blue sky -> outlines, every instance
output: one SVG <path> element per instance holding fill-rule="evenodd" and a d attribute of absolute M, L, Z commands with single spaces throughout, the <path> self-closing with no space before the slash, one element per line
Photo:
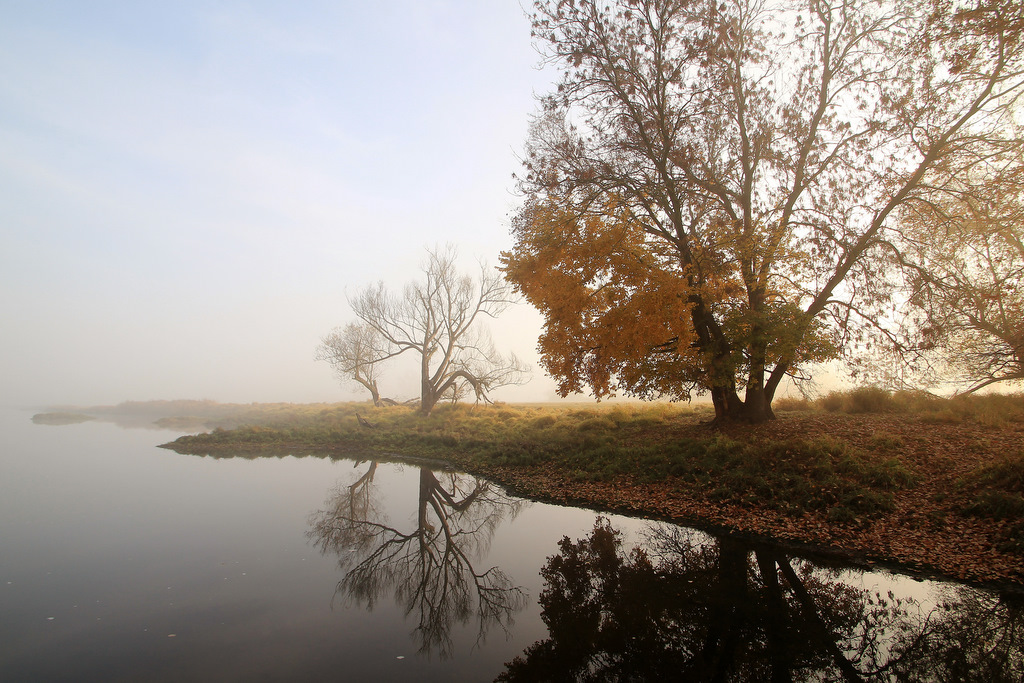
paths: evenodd
<path fill-rule="evenodd" d="M 538 69 L 523 9 L 516 0 L 356 2 L 0 2 L 0 313 L 0 404 L 113 403 L 128 399 L 207 398 L 225 401 L 331 401 L 360 396 L 339 386 L 327 366 L 311 360 L 319 337 L 351 319 L 345 295 L 380 278 L 398 287 L 416 275 L 425 245 L 456 243 L 471 270 L 479 257 L 495 265 L 499 251 L 509 246 L 509 215 L 517 203 L 512 180 L 537 94 L 547 91 L 556 74 Z M 533 350 L 540 327 L 537 315 L 523 305 L 506 314 L 493 330 L 497 344 L 534 362 L 536 379 L 529 387 L 498 396 L 511 400 L 551 398 L 553 385 L 536 366 Z M 390 393 L 414 395 L 397 376 Z"/>

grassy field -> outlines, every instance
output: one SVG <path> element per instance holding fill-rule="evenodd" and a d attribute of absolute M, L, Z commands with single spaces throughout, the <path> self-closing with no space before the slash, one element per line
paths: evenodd
<path fill-rule="evenodd" d="M 856 549 L 868 556 L 935 567 L 944 572 L 971 578 L 1024 578 L 1024 395 L 993 395 L 941 399 L 922 394 L 892 393 L 870 388 L 826 396 L 815 402 L 784 400 L 777 402 L 778 420 L 764 425 L 712 427 L 710 408 L 658 403 L 443 406 L 426 419 L 407 407 L 374 408 L 368 404 L 243 406 L 227 421 L 240 426 L 182 438 L 168 445 L 178 452 L 218 457 L 312 453 L 431 457 L 495 479 L 530 496 L 660 516 L 795 540 Z M 967 537 L 973 550 L 954 550 Z M 360 425 L 358 415 L 373 426 Z"/>

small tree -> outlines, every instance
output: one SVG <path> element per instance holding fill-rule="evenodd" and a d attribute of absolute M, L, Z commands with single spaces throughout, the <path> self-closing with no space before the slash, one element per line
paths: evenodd
<path fill-rule="evenodd" d="M 329 362 L 342 382 L 354 382 L 360 384 L 370 392 L 374 405 L 379 407 L 385 403 L 394 403 L 389 399 L 382 399 L 377 383 L 380 373 L 380 363 L 390 356 L 386 342 L 374 328 L 366 324 L 351 323 L 342 328 L 337 328 L 322 339 L 320 345 L 317 349 L 315 359 Z"/>
<path fill-rule="evenodd" d="M 458 273 L 455 265 L 456 251 L 450 247 L 443 250 L 430 250 L 423 270 L 426 280 L 408 284 L 401 295 L 393 294 L 380 282 L 361 291 L 350 303 L 357 317 L 386 343 L 388 351 L 379 360 L 397 356 L 410 351 L 419 356 L 421 394 L 420 411 L 427 416 L 445 393 L 471 388 L 477 400 L 487 400 L 487 393 L 497 387 L 521 383 L 526 377 L 527 368 L 512 354 L 505 356 L 496 351 L 487 332 L 480 327 L 481 317 L 497 317 L 512 301 L 512 293 L 499 272 L 482 265 L 477 279 Z"/>

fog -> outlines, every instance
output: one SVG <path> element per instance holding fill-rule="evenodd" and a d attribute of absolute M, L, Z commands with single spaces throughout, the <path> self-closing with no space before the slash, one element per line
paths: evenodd
<path fill-rule="evenodd" d="M 365 395 L 339 383 L 326 364 L 312 360 L 320 337 L 352 319 L 345 296 L 380 278 L 396 289 L 417 276 L 426 246 L 456 244 L 471 273 L 478 258 L 496 265 L 499 252 L 509 247 L 509 215 L 517 203 L 513 178 L 536 93 L 548 90 L 555 74 L 540 69 L 519 1 L 364 3 L 139 3 L 115 0 L 108 2 L 3 3 L 0 26 L 0 203 L 0 311 L 0 405 L 111 404 L 126 400 L 193 398 L 231 402 L 270 401 L 311 402 L 362 399 Z M 541 318 L 522 304 L 507 311 L 491 329 L 496 345 L 534 365 L 533 382 L 494 394 L 505 401 L 553 399 L 554 384 L 538 367 L 534 350 Z M 397 376 L 383 383 L 390 394 L 412 397 L 417 391 Z"/>

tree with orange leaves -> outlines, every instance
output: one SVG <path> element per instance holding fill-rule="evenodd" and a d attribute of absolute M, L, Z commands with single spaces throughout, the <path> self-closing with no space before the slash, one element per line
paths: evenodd
<path fill-rule="evenodd" d="M 589 388 L 599 397 L 615 391 L 646 397 L 688 398 L 693 392 L 710 394 L 719 418 L 758 422 L 774 418 L 770 403 L 784 378 L 798 374 L 801 363 L 840 357 L 857 343 L 877 334 L 903 352 L 900 333 L 888 326 L 905 284 L 892 266 L 891 247 L 899 242 L 901 210 L 986 158 L 1019 159 L 1023 139 L 1013 116 L 1024 82 L 1024 47 L 1013 2 L 973 6 L 944 0 L 909 0 L 897 4 L 856 0 L 808 0 L 769 5 L 753 0 L 538 0 L 532 28 L 547 60 L 564 71 L 558 91 L 546 96 L 531 129 L 520 187 L 527 197 L 513 224 L 514 246 L 502 256 L 507 279 L 546 316 L 541 359 L 564 393 Z"/>

